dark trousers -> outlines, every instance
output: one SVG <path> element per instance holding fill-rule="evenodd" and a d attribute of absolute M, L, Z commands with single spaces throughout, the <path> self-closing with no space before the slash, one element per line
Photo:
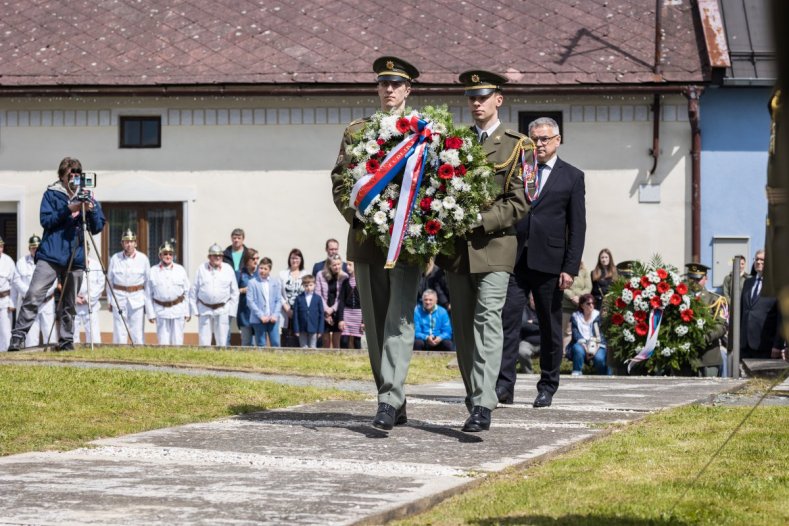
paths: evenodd
<path fill-rule="evenodd" d="M 69 344 L 73 342 L 73 324 L 76 313 L 76 293 L 82 285 L 83 269 L 74 269 L 69 273 L 66 267 L 54 264 L 44 260 L 39 260 L 36 264 L 28 290 L 23 300 L 12 335 L 24 338 L 34 321 L 40 306 L 45 300 L 47 293 L 53 282 L 58 279 L 63 286 L 61 293 L 61 298 L 57 306 L 56 319 L 59 324 L 59 345 Z M 44 335 L 44 341 L 48 341 L 49 335 Z"/>
<path fill-rule="evenodd" d="M 447 352 L 451 352 L 455 349 L 452 344 L 452 340 L 442 340 L 436 345 L 431 345 L 425 340 L 415 339 L 414 344 L 414 350 L 440 351 Z"/>
<path fill-rule="evenodd" d="M 561 327 L 562 313 L 561 306 L 563 293 L 558 287 L 559 275 L 541 272 L 526 267 L 526 254 L 525 249 L 523 254 L 510 277 L 505 304 L 502 313 L 503 337 L 503 347 L 501 367 L 497 383 L 497 390 L 502 391 L 513 392 L 516 379 L 516 366 L 520 341 L 520 332 L 523 313 L 530 291 L 534 298 L 536 312 L 540 327 L 540 357 L 541 377 L 537 385 L 538 392 L 545 391 L 552 395 L 557 391 L 559 382 L 559 370 L 563 356 Z"/>

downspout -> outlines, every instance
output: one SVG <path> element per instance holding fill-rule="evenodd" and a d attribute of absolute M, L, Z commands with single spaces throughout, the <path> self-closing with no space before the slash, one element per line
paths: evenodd
<path fill-rule="evenodd" d="M 653 118 L 653 142 L 652 147 L 649 152 L 653 159 L 653 164 L 648 174 L 649 177 L 655 173 L 660 152 L 659 143 L 660 117 L 661 99 L 660 94 L 655 93 L 652 106 Z M 654 62 L 653 71 L 655 78 L 655 82 L 659 82 L 662 73 L 661 69 L 662 51 L 662 25 L 661 6 L 662 0 L 656 0 L 655 44 Z"/>
<path fill-rule="evenodd" d="M 700 263 L 701 217 L 701 199 L 700 195 L 701 179 L 701 139 L 700 118 L 699 97 L 702 91 L 701 87 L 690 86 L 686 94 L 688 101 L 688 113 L 692 136 L 690 153 L 692 162 L 691 171 L 692 198 L 691 202 L 692 240 L 692 262 Z"/>

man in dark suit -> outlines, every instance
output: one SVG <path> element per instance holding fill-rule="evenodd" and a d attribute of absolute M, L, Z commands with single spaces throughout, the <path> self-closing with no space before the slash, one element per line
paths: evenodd
<path fill-rule="evenodd" d="M 742 316 L 741 323 L 741 358 L 771 358 L 771 353 L 779 356 L 785 344 L 779 333 L 779 318 L 776 298 L 762 293 L 763 275 L 765 265 L 765 254 L 763 250 L 756 251 L 754 263 L 754 269 L 756 273 L 745 281 L 741 297 Z"/>
<path fill-rule="evenodd" d="M 538 395 L 533 403 L 534 407 L 549 407 L 559 384 L 559 370 L 562 358 L 561 309 L 562 291 L 572 285 L 574 278 L 578 273 L 584 246 L 586 222 L 584 173 L 557 157 L 557 152 L 561 139 L 559 125 L 551 118 L 540 118 L 529 124 L 529 136 L 535 144 L 538 169 L 526 178 L 526 196 L 531 205 L 528 215 L 517 224 L 518 242 L 518 256 L 514 271 L 510 278 L 505 305 L 502 314 L 504 337 L 502 361 L 496 389 L 497 398 L 503 403 L 512 403 L 516 376 L 515 367 L 518 355 L 519 336 L 522 314 L 529 292 L 533 294 L 541 332 L 540 341 L 540 355 L 541 377 L 537 385 Z"/>

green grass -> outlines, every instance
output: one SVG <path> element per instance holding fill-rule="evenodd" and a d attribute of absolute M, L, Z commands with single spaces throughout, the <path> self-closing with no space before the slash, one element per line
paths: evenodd
<path fill-rule="evenodd" d="M 268 382 L 251 381 L 232 378 L 200 377 L 140 371 L 83 369 L 73 367 L 12 365 L 6 362 L 0 364 L 0 455 L 43 450 L 65 450 L 80 446 L 91 440 L 193 422 L 206 421 L 220 417 L 329 399 L 361 399 L 364 394 L 308 387 L 294 387 Z"/>
<path fill-rule="evenodd" d="M 491 476 L 478 487 L 448 500 L 426 513 L 397 523 L 402 525 L 493 524 L 541 525 L 660 525 L 664 524 L 755 525 L 789 524 L 789 407 L 766 407 L 758 409 L 697 482 L 690 486 L 694 477 L 747 412 L 748 408 L 689 406 L 655 414 L 637 423 L 616 429 L 611 435 L 579 447 L 569 453 L 537 466 L 511 469 Z M 689 491 L 672 512 L 673 505 L 689 487 Z"/>
<path fill-rule="evenodd" d="M 274 374 L 312 376 L 354 380 L 372 380 L 368 354 L 364 351 L 319 351 L 309 352 L 265 349 L 223 350 L 189 347 L 160 347 L 100 346 L 91 351 L 85 347 L 65 353 L 46 352 L 14 353 L 0 353 L 0 363 L 19 360 L 95 361 L 104 362 L 141 363 L 189 367 L 212 368 Z M 446 367 L 453 357 L 446 355 L 413 355 L 406 382 L 413 384 L 426 383 L 460 379 L 458 369 Z"/>

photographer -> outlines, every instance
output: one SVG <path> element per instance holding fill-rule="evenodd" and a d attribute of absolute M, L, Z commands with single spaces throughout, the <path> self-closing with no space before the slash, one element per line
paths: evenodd
<path fill-rule="evenodd" d="M 566 348 L 566 355 L 573 363 L 572 375 L 582 375 L 584 363 L 591 363 L 596 374 L 607 374 L 606 359 L 606 342 L 603 336 L 600 325 L 600 313 L 594 307 L 594 295 L 587 293 L 580 296 L 577 311 L 571 315 L 572 339 Z"/>
<path fill-rule="evenodd" d="M 10 342 L 9 351 L 17 351 L 23 348 L 26 336 L 53 282 L 57 279 L 64 286 L 55 313 L 60 326 L 60 332 L 57 350 L 73 350 L 73 325 L 75 314 L 76 291 L 80 288 L 85 264 L 83 222 L 82 212 L 84 208 L 88 231 L 93 234 L 100 233 L 106 221 L 99 204 L 84 187 L 84 180 L 81 163 L 76 159 L 65 157 L 58 167 L 58 181 L 48 186 L 42 198 L 40 209 L 40 222 L 44 230 L 42 241 L 35 255 L 36 264 L 28 291 L 25 295 Z"/>

